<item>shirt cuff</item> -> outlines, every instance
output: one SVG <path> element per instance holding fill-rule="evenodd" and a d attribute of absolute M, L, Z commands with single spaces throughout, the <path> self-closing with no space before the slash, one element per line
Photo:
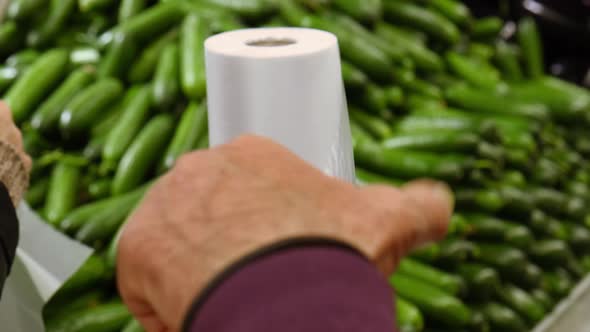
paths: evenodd
<path fill-rule="evenodd" d="M 316 245 L 305 247 L 290 247 L 261 256 L 223 277 L 223 282 L 219 282 L 203 297 L 198 300 L 189 313 L 185 322 L 184 332 L 193 332 L 204 331 L 213 332 L 263 332 L 278 331 L 287 332 L 304 331 L 308 332 L 355 331 L 390 332 L 394 329 L 395 321 L 392 291 L 384 277 L 364 258 L 352 250 L 330 245 Z"/>
<path fill-rule="evenodd" d="M 19 235 L 19 227 L 15 210 L 7 189 L 4 184 L 0 181 L 0 296 L 5 277 L 9 274 L 16 251 Z"/>

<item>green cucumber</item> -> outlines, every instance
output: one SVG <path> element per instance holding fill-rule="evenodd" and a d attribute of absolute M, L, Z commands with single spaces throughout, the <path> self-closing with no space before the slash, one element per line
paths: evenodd
<path fill-rule="evenodd" d="M 179 85 L 179 66 L 180 56 L 178 46 L 175 44 L 169 44 L 163 50 L 159 61 L 156 70 L 152 85 L 152 94 L 153 104 L 157 107 L 164 110 L 172 106 L 174 102 L 176 102 L 180 90 Z"/>
<path fill-rule="evenodd" d="M 118 122 L 122 115 L 123 111 L 123 107 L 125 104 L 125 97 L 109 110 L 106 113 L 96 124 L 92 129 L 90 133 L 91 137 L 106 136 Z"/>
<path fill-rule="evenodd" d="M 206 21 L 196 14 L 188 14 L 182 23 L 180 47 L 180 77 L 182 90 L 189 99 L 198 101 L 202 99 L 206 92 L 205 59 L 204 42 L 209 33 Z"/>
<path fill-rule="evenodd" d="M 90 139 L 82 151 L 83 157 L 90 161 L 95 161 L 100 158 L 103 147 L 106 140 L 106 135 L 102 134 L 103 135 L 98 135 L 90 138 Z"/>
<path fill-rule="evenodd" d="M 452 71 L 460 77 L 476 87 L 484 89 L 494 89 L 500 82 L 500 77 L 499 72 L 488 64 L 476 60 L 452 51 L 448 51 L 445 57 L 447 64 Z"/>
<path fill-rule="evenodd" d="M 542 42 L 535 22 L 532 17 L 523 17 L 518 23 L 517 36 L 523 56 L 526 71 L 529 78 L 538 78 L 544 75 L 544 64 L 542 46 Z"/>
<path fill-rule="evenodd" d="M 515 224 L 490 216 L 482 214 L 467 214 L 465 217 L 473 227 L 472 233 L 470 235 L 472 238 L 504 242 L 510 245 L 513 245 L 518 248 L 525 249 L 533 242 L 533 236 L 527 228 L 521 225 Z"/>
<path fill-rule="evenodd" d="M 417 260 L 431 264 L 435 263 L 440 257 L 441 253 L 441 248 L 440 244 L 436 243 L 432 243 L 424 245 L 419 247 L 412 250 L 409 257 L 413 258 Z"/>
<path fill-rule="evenodd" d="M 56 301 L 52 298 L 43 308 L 43 317 L 47 325 L 53 325 L 53 321 L 72 314 L 72 312 L 94 307 L 100 304 L 105 297 L 105 290 L 91 290 L 81 295 L 77 295 L 75 299 L 62 299 L 62 301 Z"/>
<path fill-rule="evenodd" d="M 101 54 L 96 48 L 92 47 L 78 47 L 71 50 L 70 55 L 70 61 L 73 67 L 84 66 L 89 65 L 94 66 L 98 65 L 101 58 Z"/>
<path fill-rule="evenodd" d="M 107 9 L 114 5 L 116 2 L 116 0 L 78 0 L 78 6 L 81 12 L 84 13 L 92 12 Z"/>
<path fill-rule="evenodd" d="M 587 111 L 590 107 L 590 94 L 576 86 L 554 77 L 546 76 L 538 79 L 512 83 L 503 91 L 504 95 L 511 99 L 523 102 L 542 103 L 551 109 L 551 114 L 556 120 L 575 123 L 581 120 L 587 120 Z"/>
<path fill-rule="evenodd" d="M 361 168 L 356 167 L 356 170 L 355 170 L 357 182 L 362 185 L 377 184 L 385 184 L 390 185 L 396 187 L 403 185 L 404 182 L 400 180 L 387 177 L 365 170 Z"/>
<path fill-rule="evenodd" d="M 31 207 L 35 209 L 39 207 L 44 204 L 49 188 L 50 179 L 47 177 L 41 179 L 34 182 L 29 188 L 25 194 L 24 200 L 29 204 L 30 208 Z"/>
<path fill-rule="evenodd" d="M 399 296 L 395 296 L 396 317 L 396 321 L 397 325 L 401 332 L 407 332 L 422 331 L 424 327 L 424 319 L 422 314 L 418 308 L 415 305 Z"/>
<path fill-rule="evenodd" d="M 54 136 L 58 129 L 59 121 L 61 113 L 72 98 L 91 83 L 94 77 L 94 70 L 90 67 L 85 67 L 71 73 L 68 77 L 40 106 L 33 115 L 31 121 L 31 126 L 47 136 Z"/>
<path fill-rule="evenodd" d="M 465 292 L 466 285 L 462 278 L 448 273 L 424 264 L 410 258 L 403 258 L 400 262 L 397 268 L 397 273 L 401 273 L 423 281 L 440 289 L 445 291 L 450 294 L 457 296 Z"/>
<path fill-rule="evenodd" d="M 559 300 L 567 296 L 574 287 L 574 282 L 572 278 L 568 272 L 563 269 L 559 268 L 551 271 L 545 271 L 543 275 L 542 289 L 551 295 L 554 300 Z"/>
<path fill-rule="evenodd" d="M 158 166 L 158 172 L 161 173 L 171 168 L 179 157 L 183 154 L 191 151 L 200 138 L 201 138 L 206 134 L 207 126 L 207 113 L 206 104 L 199 105 L 194 103 L 191 103 L 184 112 L 179 124 L 176 129 L 174 135 L 163 156 Z"/>
<path fill-rule="evenodd" d="M 568 235 L 568 242 L 574 252 L 579 253 L 586 253 L 590 252 L 590 229 L 579 224 L 574 223 L 570 222 L 562 222 L 567 231 Z"/>
<path fill-rule="evenodd" d="M 387 54 L 367 40 L 361 36 L 353 34 L 346 30 L 342 29 L 331 21 L 314 16 L 304 10 L 292 0 L 286 0 L 279 3 L 280 13 L 287 23 L 291 25 L 330 31 L 336 35 L 339 41 L 339 47 L 343 58 L 362 70 L 372 78 L 381 81 L 389 81 L 392 79 L 391 70 L 392 65 L 391 60 Z"/>
<path fill-rule="evenodd" d="M 88 193 L 92 199 L 96 200 L 105 198 L 109 196 L 111 190 L 112 180 L 107 178 L 101 179 L 91 182 L 88 186 Z"/>
<path fill-rule="evenodd" d="M 139 200 L 144 195 L 146 188 L 142 186 L 128 193 L 118 196 L 110 197 L 92 202 L 81 206 L 70 212 L 61 222 L 59 226 L 61 230 L 69 234 L 75 234 L 89 219 L 105 210 L 116 210 L 124 208 L 124 206 L 128 206 L 130 201 Z"/>
<path fill-rule="evenodd" d="M 171 1 L 166 3 L 159 3 L 143 11 L 105 32 L 100 36 L 99 41 L 102 45 L 106 45 L 110 44 L 118 33 L 131 37 L 139 43 L 142 43 L 167 30 L 179 22 L 186 15 L 185 4 Z"/>
<path fill-rule="evenodd" d="M 238 1 L 230 0 L 205 0 L 205 2 L 210 4 L 215 5 L 226 11 L 230 11 L 247 19 L 257 19 L 263 17 L 265 17 L 273 12 L 275 8 L 275 2 L 267 0 L 242 0 Z"/>
<path fill-rule="evenodd" d="M 548 119 L 550 112 L 548 108 L 544 105 L 539 103 L 526 103 L 509 100 L 500 95 L 493 93 L 466 87 L 454 87 L 446 90 L 445 95 L 449 103 L 465 109 L 484 113 L 526 117 L 535 120 L 542 121 Z"/>
<path fill-rule="evenodd" d="M 55 165 L 50 176 L 51 179 L 44 209 L 44 213 L 47 221 L 53 225 L 57 225 L 74 207 L 77 200 L 77 196 L 81 174 L 81 170 L 79 166 L 70 164 L 67 160 L 62 160 Z"/>
<path fill-rule="evenodd" d="M 82 156 L 90 161 L 96 161 L 100 158 L 103 147 L 106 140 L 106 135 L 100 135 L 89 138 L 90 139 L 82 151 Z"/>
<path fill-rule="evenodd" d="M 72 313 L 69 317 L 65 317 L 61 320 L 53 321 L 52 324 L 47 326 L 47 332 L 113 332 L 120 331 L 132 317 L 126 305 L 119 301 L 114 301 L 109 303 L 100 305 L 95 307 Z"/>
<path fill-rule="evenodd" d="M 474 21 L 471 27 L 471 34 L 473 38 L 478 39 L 484 39 L 493 38 L 497 37 L 502 29 L 504 23 L 501 18 L 495 17 L 484 17 Z"/>
<path fill-rule="evenodd" d="M 27 42 L 28 46 L 36 48 L 47 44 L 53 40 L 66 24 L 69 18 L 74 14 L 76 7 L 76 0 L 51 0 L 49 11 L 47 16 L 38 28 L 35 28 L 28 33 L 27 38 Z"/>
<path fill-rule="evenodd" d="M 543 319 L 546 313 L 546 312 L 542 305 L 538 303 L 525 291 L 511 284 L 506 284 L 498 290 L 497 295 L 500 300 L 518 313 L 530 323 L 536 323 Z"/>
<path fill-rule="evenodd" d="M 92 126 L 100 117 L 101 113 L 115 101 L 123 93 L 123 85 L 118 81 L 111 78 L 108 78 L 99 80 L 87 87 L 76 95 L 66 106 L 60 117 L 60 130 L 64 138 L 73 138 L 82 136 L 87 133 Z"/>
<path fill-rule="evenodd" d="M 572 197 L 566 194 L 556 190 L 548 188 L 536 187 L 530 187 L 526 189 L 532 197 L 536 206 L 547 212 L 571 218 L 575 220 L 579 220 L 583 219 L 587 212 L 587 207 L 582 198 L 578 197 Z"/>
<path fill-rule="evenodd" d="M 402 65 L 408 65 L 413 69 L 413 61 L 405 56 L 406 51 L 395 43 L 391 43 L 377 36 L 367 29 L 361 24 L 350 17 L 346 15 L 342 15 L 335 12 L 326 12 L 321 17 L 321 18 L 335 25 L 332 27 L 338 31 L 342 31 L 342 34 L 348 32 L 356 37 L 364 39 L 373 46 L 381 51 L 389 57 L 391 61 L 393 61 Z"/>
<path fill-rule="evenodd" d="M 364 91 L 360 96 L 359 104 L 363 105 L 368 111 L 385 119 L 388 117 L 388 97 L 384 89 L 382 89 L 376 85 L 369 83 L 364 87 Z"/>
<path fill-rule="evenodd" d="M 429 284 L 409 276 L 400 273 L 396 273 L 389 278 L 390 284 L 394 287 L 397 294 L 412 303 L 427 316 L 449 327 L 459 327 L 466 326 L 471 321 L 471 312 L 469 308 L 463 304 L 460 300 Z"/>
<path fill-rule="evenodd" d="M 348 62 L 342 60 L 341 67 L 344 84 L 347 89 L 360 90 L 364 88 L 368 83 L 368 78 L 365 73 L 360 70 Z"/>
<path fill-rule="evenodd" d="M 471 18 L 471 14 L 469 9 L 466 5 L 459 1 L 453 0 L 429 0 L 428 3 L 430 7 L 441 14 L 446 17 L 454 23 L 459 26 L 464 26 L 469 22 Z"/>
<path fill-rule="evenodd" d="M 21 30 L 15 21 L 5 20 L 0 25 L 0 56 L 4 56 L 10 54 L 19 49 L 23 41 Z"/>
<path fill-rule="evenodd" d="M 350 107 L 349 110 L 350 119 L 358 124 L 366 130 L 377 139 L 380 140 L 387 139 L 393 135 L 392 131 L 388 124 L 380 118 L 376 116 L 368 114 L 354 107 Z"/>
<path fill-rule="evenodd" d="M 500 244 L 478 243 L 476 245 L 479 252 L 478 261 L 496 268 L 502 277 L 511 280 L 516 278 L 520 278 L 523 273 L 528 262 L 525 254 L 520 250 L 510 246 Z"/>
<path fill-rule="evenodd" d="M 118 22 L 124 22 L 142 11 L 146 6 L 146 0 L 121 0 L 119 7 L 118 16 Z"/>
<path fill-rule="evenodd" d="M 382 0 L 334 0 L 332 2 L 334 7 L 340 10 L 344 13 L 350 16 L 359 21 L 368 22 L 373 22 L 378 20 L 382 15 Z"/>
<path fill-rule="evenodd" d="M 207 149 L 209 148 L 209 137 L 208 132 L 207 134 L 200 138 L 197 143 L 194 147 L 194 150 L 198 150 Z"/>
<path fill-rule="evenodd" d="M 535 232 L 540 234 L 549 236 L 557 239 L 566 240 L 568 239 L 568 229 L 560 222 L 556 219 L 549 216 L 545 213 L 540 210 L 536 209 L 531 214 L 528 224 Z"/>
<path fill-rule="evenodd" d="M 571 259 L 573 255 L 565 241 L 554 239 L 547 239 L 545 240 L 539 240 L 529 247 L 528 253 L 532 260 L 536 261 L 539 265 L 549 267 L 555 267 L 564 266 L 565 262 Z"/>
<path fill-rule="evenodd" d="M 161 114 L 151 119 L 139 133 L 127 150 L 120 161 L 116 171 L 112 186 L 112 195 L 118 195 L 130 191 L 140 185 L 144 180 L 148 172 L 154 165 L 163 153 L 174 130 L 174 121 L 172 116 L 165 114 Z"/>
<path fill-rule="evenodd" d="M 10 88 L 4 97 L 5 101 L 11 109 L 13 116 L 15 122 L 20 123 L 29 117 L 30 113 L 62 78 L 66 72 L 69 58 L 67 50 L 55 49 L 45 53 L 36 60 L 18 79 Z"/>
<path fill-rule="evenodd" d="M 107 268 L 105 260 L 101 255 L 93 254 L 88 258 L 72 276 L 68 279 L 66 281 L 53 296 L 52 301 L 56 301 L 60 302 L 65 301 L 70 301 L 81 293 L 93 289 L 95 289 L 107 281 L 112 277 L 113 271 Z"/>
<path fill-rule="evenodd" d="M 124 327 L 121 331 L 122 332 L 145 332 L 145 331 L 139 322 L 135 319 L 131 319 Z"/>
<path fill-rule="evenodd" d="M 11 87 L 11 86 L 22 72 L 23 71 L 15 68 L 7 67 L 2 66 L 1 68 L 0 66 L 0 94 L 4 92 L 6 90 Z"/>
<path fill-rule="evenodd" d="M 487 319 L 483 313 L 479 310 L 472 310 L 472 317 L 470 322 L 468 326 L 469 330 L 469 331 L 476 332 L 490 332 L 490 325 Z"/>
<path fill-rule="evenodd" d="M 403 149 L 418 150 L 436 152 L 473 152 L 477 151 L 477 147 L 482 139 L 475 133 L 469 131 L 453 130 L 441 130 L 430 133 L 422 132 L 396 134 L 382 142 L 383 147 L 390 149 Z"/>
<path fill-rule="evenodd" d="M 518 81 L 523 79 L 523 75 L 522 70 L 520 66 L 519 59 L 516 51 L 513 46 L 503 41 L 498 41 L 495 46 L 495 61 L 498 65 L 503 74 L 504 78 L 510 81 Z"/>
<path fill-rule="evenodd" d="M 487 301 L 494 294 L 496 290 L 501 284 L 500 277 L 494 269 L 484 265 L 473 263 L 465 263 L 457 266 L 457 272 L 466 282 L 468 286 L 468 295 L 469 297 L 479 301 Z"/>
<path fill-rule="evenodd" d="M 27 49 L 11 55 L 5 61 L 5 65 L 8 67 L 19 68 L 23 68 L 28 66 L 35 62 L 40 56 L 39 52 L 33 49 Z"/>
<path fill-rule="evenodd" d="M 91 217 L 80 227 L 75 236 L 77 240 L 87 244 L 92 245 L 110 240 L 130 213 L 142 199 L 145 191 L 149 188 L 150 184 L 141 187 L 141 189 L 134 191 L 134 195 L 128 195 L 120 196 L 121 198 L 117 203 L 112 205 L 110 209 L 99 212 Z"/>
<path fill-rule="evenodd" d="M 469 241 L 460 239 L 449 238 L 444 240 L 439 243 L 440 250 L 436 262 L 439 264 L 447 266 L 456 266 L 474 258 L 479 256 L 479 248 L 473 243 Z"/>
<path fill-rule="evenodd" d="M 133 83 L 138 83 L 147 81 L 150 79 L 154 72 L 162 52 L 167 45 L 175 41 L 178 37 L 178 29 L 172 29 L 156 39 L 143 50 L 135 62 L 131 66 L 127 76 L 128 80 Z"/>
<path fill-rule="evenodd" d="M 458 188 L 454 190 L 456 204 L 457 206 L 467 210 L 477 210 L 492 213 L 500 211 L 506 206 L 506 202 L 500 192 L 494 188 Z"/>
<path fill-rule="evenodd" d="M 483 64 L 488 71 L 491 67 L 489 62 L 491 61 L 494 54 L 494 49 L 491 45 L 481 43 L 473 42 L 468 47 L 465 54 L 468 57 Z M 496 69 L 498 68 L 493 68 Z"/>
<path fill-rule="evenodd" d="M 412 114 L 405 117 L 396 123 L 394 127 L 394 133 L 401 133 L 409 134 L 418 133 L 431 133 L 437 131 L 451 131 L 456 130 L 473 132 L 487 138 L 498 137 L 498 131 L 496 125 L 491 121 L 481 121 L 465 114 L 444 113 L 436 112 L 439 114 Z"/>
<path fill-rule="evenodd" d="M 411 26 L 424 32 L 437 39 L 449 44 L 453 44 L 459 41 L 460 37 L 460 32 L 456 26 L 445 17 L 437 13 L 428 10 L 410 2 L 400 1 L 387 1 L 383 3 L 384 15 L 387 20 L 392 23 Z"/>
<path fill-rule="evenodd" d="M 128 90 L 124 98 L 122 106 L 122 113 L 119 119 L 113 126 L 108 134 L 102 150 L 103 163 L 110 168 L 118 163 L 121 158 L 148 118 L 150 111 L 151 97 L 151 91 L 149 86 L 135 86 Z"/>
<path fill-rule="evenodd" d="M 463 216 L 458 214 L 453 214 L 449 223 L 447 232 L 448 236 L 457 236 L 461 237 L 470 235 L 473 231 L 473 228 Z"/>
<path fill-rule="evenodd" d="M 101 61 L 98 70 L 98 76 L 101 78 L 106 78 L 110 77 L 114 78 L 121 79 L 123 75 L 131 64 L 136 52 L 136 44 L 132 35 L 118 34 L 120 33 L 114 35 L 112 43 L 110 44 L 104 57 Z"/>
<path fill-rule="evenodd" d="M 389 86 L 384 89 L 384 91 L 387 101 L 387 105 L 392 108 L 399 107 L 403 105 L 404 101 L 404 92 L 400 87 L 396 86 Z"/>
<path fill-rule="evenodd" d="M 482 305 L 480 309 L 488 320 L 493 331 L 514 332 L 522 332 L 529 331 L 525 323 L 520 316 L 515 313 L 514 311 L 505 306 L 495 302 L 489 302 Z"/>
<path fill-rule="evenodd" d="M 6 15 L 8 18 L 20 21 L 28 19 L 36 13 L 40 11 L 44 7 L 48 0 L 12 0 L 8 5 L 6 9 Z"/>
<path fill-rule="evenodd" d="M 548 312 L 555 306 L 555 302 L 547 292 L 540 288 L 537 288 L 529 292 L 530 296 Z"/>
<path fill-rule="evenodd" d="M 359 165 L 383 174 L 401 178 L 432 177 L 444 180 L 459 180 L 464 177 L 466 170 L 470 169 L 473 164 L 473 159 L 469 157 L 460 155 L 439 155 L 432 153 L 398 149 L 394 150 L 386 149 L 376 144 L 365 141 L 357 143 L 354 151 L 355 157 Z"/>

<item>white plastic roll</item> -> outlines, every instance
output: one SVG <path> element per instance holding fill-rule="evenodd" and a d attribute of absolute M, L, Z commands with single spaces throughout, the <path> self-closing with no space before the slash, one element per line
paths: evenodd
<path fill-rule="evenodd" d="M 225 143 L 240 135 L 249 133 L 268 137 L 283 145 L 309 163 L 328 174 L 350 182 L 354 181 L 354 166 L 346 100 L 341 73 L 340 60 L 337 39 L 333 34 L 319 30 L 296 28 L 260 28 L 227 32 L 209 38 L 205 43 L 210 145 L 214 146 Z"/>

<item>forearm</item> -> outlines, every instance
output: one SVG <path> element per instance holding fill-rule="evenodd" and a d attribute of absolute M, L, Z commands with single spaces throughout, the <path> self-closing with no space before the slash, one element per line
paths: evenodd
<path fill-rule="evenodd" d="M 19 232 L 15 209 L 7 189 L 4 184 L 0 181 L 0 260 L 0 297 L 1 295 L 3 286 L 6 278 L 10 270 L 15 254 L 18 241 Z"/>
<path fill-rule="evenodd" d="M 212 332 L 224 331 L 257 332 L 283 331 L 333 332 L 359 331 L 390 332 L 394 330 L 394 311 L 391 290 L 386 281 L 370 263 L 352 250 L 336 246 L 317 245 L 308 247 L 295 247 L 274 252 L 255 259 L 227 274 L 195 304 L 188 316 L 185 326 L 185 332 L 207 331 Z"/>

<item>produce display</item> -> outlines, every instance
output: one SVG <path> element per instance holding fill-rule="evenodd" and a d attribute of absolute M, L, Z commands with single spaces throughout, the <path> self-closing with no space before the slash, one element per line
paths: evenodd
<path fill-rule="evenodd" d="M 30 188 L 25 199 L 53 227 L 98 250 L 43 309 L 48 332 L 88 332 L 143 331 L 118 297 L 114 281 L 118 229 L 155 179 L 172 167 L 181 154 L 208 146 L 203 40 L 214 33 L 251 26 L 295 26 L 327 30 L 338 36 L 342 60 L 342 72 L 348 98 L 358 181 L 362 183 L 384 183 L 396 186 L 414 178 L 429 177 L 449 182 L 455 192 L 456 208 L 446 240 L 415 249 L 389 280 L 396 290 L 397 320 L 402 332 L 434 331 L 515 332 L 532 330 L 590 269 L 590 94 L 587 90 L 545 74 L 541 42 L 534 20 L 526 17 L 517 22 L 514 37 L 501 33 L 505 22 L 495 17 L 475 18 L 459 0 L 143 0 L 11 0 L 0 28 L 0 97 L 7 102 L 23 132 L 26 150 L 34 159 Z"/>

